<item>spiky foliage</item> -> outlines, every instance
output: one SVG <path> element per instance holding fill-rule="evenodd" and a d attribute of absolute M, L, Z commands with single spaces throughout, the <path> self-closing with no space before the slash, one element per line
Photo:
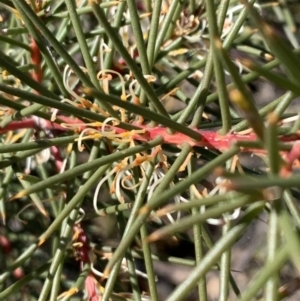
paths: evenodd
<path fill-rule="evenodd" d="M 299 156 L 299 119 L 297 113 L 287 110 L 300 93 L 298 78 L 300 73 L 298 21 L 293 13 L 300 8 L 296 1 L 260 2 L 253 0 L 246 1 L 144 0 L 139 1 L 1 0 L 0 102 L 1 106 L 0 191 L 1 300 L 160 300 L 175 301 L 186 300 L 194 289 L 193 299 L 209 300 L 212 294 L 206 281 L 210 271 L 218 269 L 218 300 L 250 300 L 263 294 L 264 300 L 277 300 L 293 294 L 299 287 L 298 279 L 300 246 L 299 234 L 300 218 L 297 202 L 300 177 L 295 171 Z M 254 273 L 233 270 L 231 257 L 239 239 L 248 236 L 248 227 L 259 222 L 267 229 L 258 238 L 263 244 L 249 257 L 260 254 L 262 267 Z M 155 268 L 164 261 L 180 270 L 180 265 L 192 266 L 191 274 L 165 298 L 161 294 Z M 253 86 L 270 83 L 279 91 L 264 101 L 254 96 Z M 251 164 L 255 154 L 263 159 L 255 169 Z M 240 282 L 239 273 L 244 273 L 250 283 L 246 286 Z M 240 160 L 245 151 L 250 152 L 247 166 Z M 145 272 L 139 270 L 137 262 L 144 264 Z M 291 277 L 282 277 L 287 268 Z M 221 231 L 213 235 L 212 227 Z"/>

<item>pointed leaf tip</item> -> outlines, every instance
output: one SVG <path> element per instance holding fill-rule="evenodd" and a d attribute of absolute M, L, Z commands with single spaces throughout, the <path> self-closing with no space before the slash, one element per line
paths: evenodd
<path fill-rule="evenodd" d="M 12 201 L 18 199 L 19 199 L 27 195 L 26 191 L 24 190 L 21 191 L 8 199 L 8 201 Z"/>
<path fill-rule="evenodd" d="M 148 243 L 154 242 L 160 239 L 161 239 L 162 236 L 159 233 L 159 231 L 155 231 L 155 232 L 151 234 L 143 240 Z"/>
<path fill-rule="evenodd" d="M 37 247 L 40 247 L 46 240 L 46 238 L 45 237 L 41 237 L 38 242 L 37 245 Z"/>
<path fill-rule="evenodd" d="M 279 122 L 279 118 L 280 119 L 278 114 L 276 112 L 272 112 L 268 115 L 267 120 L 268 124 L 271 125 L 275 125 Z"/>

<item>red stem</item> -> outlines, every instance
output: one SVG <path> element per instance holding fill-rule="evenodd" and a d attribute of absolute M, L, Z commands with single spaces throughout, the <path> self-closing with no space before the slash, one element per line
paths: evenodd
<path fill-rule="evenodd" d="M 244 135 L 238 134 L 229 134 L 222 136 L 214 131 L 196 130 L 195 131 L 201 134 L 202 138 L 199 142 L 184 134 L 177 132 L 173 134 L 169 134 L 166 127 L 157 127 L 151 128 L 146 125 L 142 125 L 138 124 L 137 126 L 141 129 L 145 129 L 146 130 L 145 134 L 134 134 L 133 139 L 140 141 L 148 141 L 153 139 L 158 136 L 162 136 L 165 144 L 180 145 L 185 142 L 192 146 L 207 147 L 211 149 L 225 150 L 230 148 L 233 143 L 239 141 L 257 141 L 257 136 L 252 133 Z M 58 130 L 63 132 L 70 130 L 57 123 L 40 118 L 34 117 L 28 118 L 19 121 L 12 121 L 7 127 L 0 129 L 0 133 L 5 133 L 12 130 L 27 128 L 31 128 L 40 129 L 48 131 Z M 62 120 L 69 125 L 74 125 L 74 131 L 79 132 L 79 133 L 87 127 L 84 122 L 79 119 L 74 119 L 64 116 L 56 116 L 61 120 Z M 292 134 L 294 135 L 282 136 L 279 137 L 280 141 L 285 142 L 300 141 L 300 134 Z M 107 130 L 114 130 L 116 134 L 124 133 L 127 130 L 114 126 L 107 126 Z M 95 129 L 99 130 L 101 129 L 97 128 Z"/>
<path fill-rule="evenodd" d="M 42 59 L 40 51 L 38 46 L 32 36 L 31 38 L 30 36 L 31 59 L 31 61 L 34 66 L 35 66 L 35 70 L 32 73 L 32 78 L 39 83 L 43 82 L 42 81 L 43 73 L 42 75 L 41 61 Z"/>

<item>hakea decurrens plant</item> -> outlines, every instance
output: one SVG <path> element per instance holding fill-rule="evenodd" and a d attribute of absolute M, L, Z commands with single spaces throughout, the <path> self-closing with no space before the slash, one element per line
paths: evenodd
<path fill-rule="evenodd" d="M 118 33 L 122 40 L 122 44 L 133 63 L 141 64 L 142 76 L 138 77 L 126 58 L 117 47 L 118 43 L 109 35 L 108 41 L 115 44 L 111 50 L 106 43 L 105 22 L 101 25 L 102 35 L 87 55 L 84 51 L 84 43 L 80 45 L 86 66 L 88 66 L 86 56 L 90 56 L 95 65 L 94 75 L 90 67 L 74 66 L 66 60 L 59 64 L 57 57 L 52 60 L 58 71 L 63 70 L 60 84 L 56 82 L 61 93 L 51 93 L 60 106 L 38 108 L 38 112 L 27 114 L 15 121 L 14 110 L 5 106 L 1 107 L 0 116 L 6 121 L 1 123 L 0 132 L 4 137 L 3 142 L 8 145 L 18 143 L 29 132 L 31 139 L 37 142 L 73 133 L 77 136 L 65 147 L 53 145 L 36 154 L 27 156 L 23 173 L 16 173 L 18 181 L 26 183 L 26 179 L 37 180 L 32 176 L 39 165 L 54 161 L 55 175 L 62 175 L 73 170 L 68 164 L 74 164 L 73 153 L 88 153 L 90 144 L 86 141 L 100 141 L 106 148 L 105 153 L 109 155 L 121 153 L 125 144 L 127 149 L 133 149 L 145 144 L 152 147 L 121 157 L 110 164 L 92 184 L 91 203 L 93 217 L 106 215 L 106 210 L 101 202 L 101 191 L 104 186 L 108 187 L 109 194 L 118 202 L 117 207 L 135 210 L 136 224 L 132 220 L 128 224 L 137 226 L 133 235 L 127 228 L 121 233 L 124 237 L 120 244 L 119 257 L 120 268 L 118 273 L 133 273 L 146 279 L 149 275 L 127 265 L 128 258 L 123 254 L 133 242 L 134 237 L 146 221 L 162 225 L 177 226 L 183 219 L 181 209 L 186 204 L 192 208 L 191 201 L 193 197 L 199 201 L 212 200 L 218 201 L 217 206 L 224 204 L 237 191 L 232 175 L 239 174 L 243 176 L 244 172 L 236 153 L 246 151 L 269 157 L 271 150 L 266 132 L 270 131 L 279 142 L 275 143 L 279 168 L 271 166 L 271 174 L 286 180 L 293 175 L 293 169 L 298 167 L 300 155 L 300 132 L 295 130 L 289 135 L 277 135 L 277 129 L 282 123 L 295 121 L 295 116 L 286 118 L 280 112 L 271 113 L 265 124 L 252 102 L 252 98 L 241 79 L 243 73 L 248 72 L 253 66 L 244 59 L 229 57 L 230 44 L 234 39 L 229 43 L 232 32 L 249 37 L 256 33 L 257 29 L 248 32 L 243 24 L 236 30 L 237 15 L 242 15 L 245 7 L 253 5 L 255 11 L 260 13 L 264 7 L 272 7 L 273 3 L 261 5 L 250 1 L 245 4 L 234 4 L 224 11 L 219 7 L 224 20 L 211 23 L 209 19 L 209 1 L 204 8 L 202 3 L 190 10 L 184 6 L 174 14 L 176 21 L 167 28 L 164 23 L 177 1 L 163 1 L 160 12 L 156 15 L 158 27 L 162 27 L 164 32 L 152 53 L 146 49 L 150 59 L 146 64 L 143 60 L 143 51 L 137 39 L 133 38 L 136 28 L 131 29 L 129 25 L 135 17 L 129 5 L 132 1 L 126 1 L 129 7 L 122 10 L 122 21 L 125 25 L 118 28 Z M 105 282 L 111 271 L 112 265 L 103 270 L 96 269 L 97 259 L 111 260 L 116 264 L 115 253 L 96 249 L 83 225 L 83 219 L 91 213 L 86 213 L 78 200 L 79 206 L 75 221 L 71 221 L 73 234 L 69 235 L 68 248 L 72 250 L 71 254 L 79 264 L 80 272 L 85 275 L 84 284 L 80 288 L 75 285 L 58 296 L 57 300 L 69 300 L 82 289 L 85 293 L 84 298 L 91 301 L 108 300 Z M 164 73 L 165 65 L 157 57 L 163 53 L 162 60 L 169 60 L 167 66 L 181 68 L 180 56 L 193 57 L 200 62 L 206 60 L 201 66 L 191 67 L 184 80 L 190 79 L 196 90 L 195 95 L 188 101 L 186 96 L 182 97 L 188 105 L 194 102 L 196 112 L 187 132 L 194 134 L 189 136 L 185 130 L 167 127 L 167 122 L 160 120 L 157 116 L 170 117 L 161 103 L 166 98 L 182 90 L 175 84 L 159 94 L 155 102 L 147 104 L 147 93 L 143 89 L 142 81 L 150 87 L 158 82 L 159 73 Z M 251 128 L 242 132 L 230 130 L 231 120 L 223 131 L 198 129 L 202 116 L 206 116 L 199 104 L 211 86 L 218 86 L 223 79 L 223 89 L 219 97 L 226 95 L 225 100 L 229 120 L 229 108 L 227 95 L 240 110 Z M 208 188 L 199 189 L 196 178 L 182 189 L 177 187 L 188 181 L 187 176 L 193 174 L 192 162 L 201 156 L 200 147 L 222 155 L 233 152 L 218 165 L 227 164 L 226 169 L 213 167 L 208 173 L 218 176 Z M 49 70 L 44 65 L 46 51 L 39 50 L 39 44 L 35 38 L 45 34 L 40 26 L 34 26 L 28 33 L 29 60 L 33 67 L 29 67 L 31 79 L 42 87 L 50 82 L 48 77 L 42 78 Z M 10 201 L 22 198 L 28 195 L 33 198 L 34 205 L 43 214 L 43 218 L 49 219 L 49 215 L 43 204 L 61 200 L 65 220 L 74 208 L 68 208 L 73 199 L 62 184 L 62 189 L 51 197 L 46 198 L 40 203 L 34 201 L 35 192 L 26 189 L 9 196 Z M 257 200 L 254 194 L 242 203 L 221 212 L 206 219 L 205 223 L 221 227 L 239 219 L 243 212 L 244 207 Z M 151 44 L 152 23 L 155 13 L 155 9 L 148 11 L 139 0 L 136 4 L 139 20 L 150 18 L 150 22 L 143 24 L 142 41 Z M 33 93 L 26 92 L 32 102 L 30 96 L 43 97 L 34 84 L 26 86 L 19 78 L 10 75 L 5 69 L 2 73 L 2 79 L 7 82 L 13 77 L 13 84 L 9 83 L 17 90 L 27 90 L 30 86 Z M 180 157 L 180 167 L 172 173 L 172 180 L 168 179 L 172 165 L 172 161 L 164 150 L 166 145 L 181 151 L 185 149 L 187 156 L 182 160 L 179 153 L 172 153 L 176 161 Z M 37 240 L 35 247 L 43 249 L 44 243 L 56 230 L 54 226 L 62 223 L 63 219 L 61 213 L 54 213 L 59 216 Z M 44 1 L 25 1 L 41 19 L 46 18 L 50 10 L 43 7 Z M 126 2 L 120 1 L 109 1 L 103 3 L 107 10 L 107 17 L 113 19 L 117 9 Z M 218 67 L 227 76 L 232 76 L 234 84 L 226 88 L 224 78 L 219 78 L 212 84 L 212 70 L 218 71 Z M 139 208 L 132 209 L 137 201 L 128 202 L 127 196 L 137 192 L 147 182 Z M 22 105 L 21 109 L 31 105 L 16 94 L 3 93 L 5 99 Z M 121 105 L 128 103 L 135 109 L 142 108 L 147 112 L 157 111 L 156 120 L 152 120 L 147 113 L 140 115 Z M 78 114 L 74 118 L 70 112 L 75 109 L 84 112 L 88 111 L 99 115 L 100 119 L 83 117 Z M 159 203 L 158 192 L 163 182 L 164 190 L 170 191 L 175 190 L 172 196 Z M 94 12 L 98 19 L 101 13 L 97 12 L 100 1 L 90 0 L 84 9 Z M 8 6 L 22 26 L 27 23 L 23 19 L 17 1 L 8 1 L 14 3 L 18 10 Z M 6 254 L 11 252 L 10 241 L 0 233 L 0 245 Z M 195 214 L 208 214 L 214 207 L 209 204 L 200 205 Z M 103 104 L 99 98 L 112 95 L 119 99 L 119 105 L 114 105 L 104 99 Z M 260 51 L 259 56 L 269 60 L 275 59 L 272 53 Z M 177 125 L 187 125 L 188 116 L 177 119 Z M 73 8 L 79 11 L 86 1 L 77 1 Z M 141 245 L 147 242 L 147 229 L 144 229 Z M 154 233 L 148 240 L 151 241 L 162 238 Z M 64 43 L 63 34 L 56 37 L 59 42 Z M 160 136 L 159 144 L 150 144 Z M 112 53 L 113 58 L 109 64 L 106 60 Z M 214 37 L 210 34 L 217 22 Z M 31 203 L 18 213 L 20 214 L 27 210 Z M 132 235 L 132 241 L 125 241 L 128 235 Z M 46 50 L 52 52 L 45 39 Z M 60 183 L 70 179 L 64 178 L 54 183 Z M 221 107 L 223 122 L 226 114 Z M 4 224 L 6 218 L 0 207 Z M 66 1 L 70 10 L 70 4 L 76 1 Z M 27 65 L 25 58 L 20 65 Z M 63 104 L 65 109 L 56 109 Z M 200 182 L 206 177 L 202 173 Z M 80 184 L 78 192 L 85 186 Z M 81 72 L 83 77 L 75 78 Z M 121 293 L 118 297 L 129 296 Z M 76 40 L 80 40 L 80 35 L 76 35 Z M 18 219 L 26 225 L 26 220 Z M 163 36 L 171 37 L 164 41 Z M 238 150 L 231 151 L 236 145 Z M 57 9 L 65 4 L 61 2 Z M 179 43 L 175 48 L 173 42 Z M 206 71 L 201 70 L 205 64 Z M 219 61 L 214 60 L 219 55 Z M 296 88 L 291 84 L 291 90 Z M 64 236 L 63 230 L 59 235 Z M 8 29 L 1 32 L 7 33 Z M 200 266 L 201 262 L 195 262 Z M 183 67 L 182 73 L 186 72 Z"/>

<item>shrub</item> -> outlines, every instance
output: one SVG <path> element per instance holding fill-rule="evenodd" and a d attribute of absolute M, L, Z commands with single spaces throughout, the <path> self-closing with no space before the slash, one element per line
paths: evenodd
<path fill-rule="evenodd" d="M 300 93 L 297 77 L 300 75 L 298 21 L 295 11 L 300 8 L 296 1 L 264 2 L 260 4 L 254 0 L 242 1 L 152 1 L 3 0 L 0 4 L 2 20 L 0 61 L 1 147 L 0 229 L 1 261 L 0 300 L 160 300 L 175 301 L 191 299 L 247 300 L 262 297 L 267 300 L 278 300 L 293 294 L 300 288 L 298 275 L 300 247 L 299 234 L 300 218 L 298 205 L 300 176 L 296 172 L 299 154 L 299 119 L 292 102 Z M 184 280 L 166 297 L 163 292 L 173 275 L 166 277 L 164 286 L 158 270 L 167 261 L 170 273 L 181 270 L 184 265 L 193 267 Z M 241 248 L 246 250 L 248 266 L 239 271 L 233 269 L 242 257 Z M 255 90 L 269 85 L 277 92 L 267 92 L 267 98 Z M 242 246 L 252 232 L 253 244 Z M 209 278 L 217 279 L 217 285 L 212 291 Z M 246 283 L 242 281 L 240 275 L 246 275 Z M 254 158 L 260 162 L 254 167 Z"/>

